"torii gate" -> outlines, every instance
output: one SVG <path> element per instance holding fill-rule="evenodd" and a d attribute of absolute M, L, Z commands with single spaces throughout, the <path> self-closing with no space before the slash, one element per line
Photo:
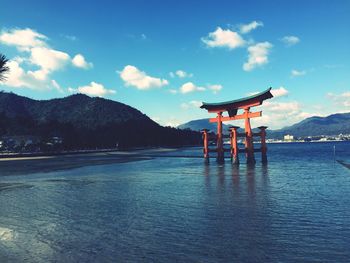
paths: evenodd
<path fill-rule="evenodd" d="M 250 123 L 250 118 L 261 117 L 262 115 L 262 111 L 256 112 L 250 112 L 250 108 L 261 105 L 264 100 L 272 98 L 271 89 L 270 88 L 262 92 L 248 97 L 235 100 L 218 103 L 207 103 L 203 102 L 203 104 L 200 108 L 206 109 L 210 113 L 216 113 L 218 117 L 210 119 L 210 122 L 217 122 L 217 148 L 214 150 L 217 151 L 217 162 L 223 162 L 224 158 L 223 136 L 222 131 L 222 121 L 229 121 L 241 119 L 245 120 L 245 138 L 245 149 L 247 164 L 255 163 L 253 140 L 253 135 L 261 136 L 261 142 L 262 162 L 267 162 L 265 141 L 266 131 L 265 133 L 266 126 L 259 127 L 261 131 L 257 134 L 253 134 Z M 233 126 L 230 128 L 231 138 L 231 155 L 234 163 L 239 163 L 238 155 L 239 151 L 237 144 L 237 137 L 243 135 L 237 133 L 238 126 Z M 209 161 L 208 136 L 208 130 L 203 129 L 204 145 L 204 157 Z M 237 114 L 240 109 L 244 110 L 242 114 Z M 223 116 L 223 112 L 228 112 L 228 116 Z"/>

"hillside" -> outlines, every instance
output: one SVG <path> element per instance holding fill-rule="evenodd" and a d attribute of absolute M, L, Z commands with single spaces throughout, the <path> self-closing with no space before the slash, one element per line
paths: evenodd
<path fill-rule="evenodd" d="M 193 144 L 198 144 L 200 141 L 200 133 L 189 131 L 184 131 L 167 127 L 162 127 L 140 111 L 127 105 L 114 101 L 101 98 L 92 98 L 86 95 L 78 94 L 59 99 L 45 100 L 41 101 L 31 99 L 11 93 L 4 92 L 0 92 L 0 136 L 28 135 L 39 136 L 43 138 L 58 136 L 63 138 L 65 148 L 69 149 L 74 148 L 91 148 L 114 147 L 117 143 L 121 146 L 125 147 L 138 146 L 175 146 Z"/>
<path fill-rule="evenodd" d="M 217 130 L 217 124 L 215 123 L 211 123 L 210 124 L 209 119 L 205 118 L 206 119 L 201 119 L 195 120 L 182 124 L 177 127 L 180 129 L 189 129 L 195 131 L 199 131 L 203 129 L 207 129 L 213 132 L 216 132 Z M 227 125 L 223 124 L 223 129 L 224 133 L 228 132 L 229 126 L 231 125 Z"/>
<path fill-rule="evenodd" d="M 277 138 L 281 138 L 285 134 L 291 134 L 297 137 L 315 136 L 324 135 L 350 134 L 350 113 L 336 113 L 338 114 L 333 114 L 326 117 L 318 117 L 316 116 L 308 118 L 302 121 L 291 126 L 287 127 L 277 130 L 269 131 L 269 137 Z"/>
<path fill-rule="evenodd" d="M 0 92 L 0 111 L 10 118 L 19 117 L 29 117 L 38 122 L 42 123 L 54 120 L 63 123 L 74 123 L 82 127 L 88 127 L 105 125 L 110 122 L 118 123 L 130 120 L 146 120 L 150 122 L 154 122 L 139 111 L 127 105 L 110 100 L 99 98 L 98 97 L 92 98 L 86 95 L 80 94 L 72 95 L 62 99 L 56 99 L 40 101 L 34 100 L 11 93 Z"/>

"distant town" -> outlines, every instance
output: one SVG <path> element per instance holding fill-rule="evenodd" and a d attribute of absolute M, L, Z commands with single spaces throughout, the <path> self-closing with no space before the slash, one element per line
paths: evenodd
<path fill-rule="evenodd" d="M 0 152 L 4 153 L 21 152 L 31 153 L 42 152 L 59 151 L 63 150 L 63 138 L 54 136 L 55 137 L 43 138 L 39 137 L 41 136 L 22 135 L 24 136 L 4 136 L 0 138 Z"/>
<path fill-rule="evenodd" d="M 283 139 L 276 139 L 274 138 L 266 139 L 266 143 L 295 143 L 314 142 L 321 142 L 342 141 L 350 141 L 350 134 L 329 135 L 310 136 L 302 137 L 297 137 L 290 134 L 283 135 Z M 238 142 L 240 143 L 244 143 L 244 139 L 239 139 Z M 256 141 L 257 144 L 260 141 Z"/>
<path fill-rule="evenodd" d="M 280 143 L 299 142 L 320 142 L 339 141 L 349 141 L 350 139 L 350 134 L 329 135 L 312 136 L 302 137 L 296 137 L 292 135 L 288 134 L 283 136 L 283 140 L 279 139 L 267 139 L 267 143 Z"/>

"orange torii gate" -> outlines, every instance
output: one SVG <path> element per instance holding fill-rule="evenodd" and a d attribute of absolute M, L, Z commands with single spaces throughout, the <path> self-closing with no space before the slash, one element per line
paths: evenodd
<path fill-rule="evenodd" d="M 266 139 L 266 126 L 259 127 L 260 131 L 261 132 L 253 134 L 250 122 L 250 118 L 261 117 L 262 115 L 262 111 L 256 112 L 250 112 L 250 108 L 261 105 L 264 100 L 272 98 L 271 87 L 263 92 L 244 98 L 236 100 L 218 103 L 204 103 L 200 108 L 206 109 L 210 113 L 216 113 L 217 117 L 210 119 L 210 122 L 217 122 L 217 148 L 213 150 L 217 153 L 217 162 L 223 162 L 224 158 L 223 136 L 222 127 L 222 122 L 243 119 L 245 120 L 245 134 L 239 134 L 236 130 L 240 127 L 234 126 L 230 127 L 231 156 L 233 163 L 238 164 L 239 160 L 238 155 L 239 151 L 237 141 L 237 137 L 241 136 L 245 136 L 245 147 L 244 151 L 246 154 L 246 161 L 250 164 L 255 163 L 253 139 L 253 135 L 261 137 L 261 142 L 262 162 L 267 163 L 265 137 Z M 204 129 L 203 131 L 204 147 L 204 156 L 207 162 L 209 160 L 208 135 L 208 130 Z M 244 111 L 242 114 L 237 114 L 240 109 Z M 223 112 L 228 112 L 228 116 L 223 116 Z"/>

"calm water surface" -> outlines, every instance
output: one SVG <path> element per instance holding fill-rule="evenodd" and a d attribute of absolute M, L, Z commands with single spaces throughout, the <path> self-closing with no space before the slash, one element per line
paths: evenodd
<path fill-rule="evenodd" d="M 0 262 L 215 262 L 350 262 L 350 170 L 334 162 L 332 145 L 336 145 L 336 154 L 339 159 L 350 161 L 350 142 L 335 143 L 281 144 L 269 145 L 269 164 L 264 167 L 258 162 L 254 169 L 243 164 L 238 168 L 232 167 L 228 161 L 223 165 L 217 165 L 214 161 L 208 166 L 204 165 L 202 159 L 176 158 L 157 158 L 153 160 L 111 165 L 104 165 L 57 172 L 16 176 L 0 177 Z M 178 151 L 179 155 L 201 155 L 201 148 Z"/>

